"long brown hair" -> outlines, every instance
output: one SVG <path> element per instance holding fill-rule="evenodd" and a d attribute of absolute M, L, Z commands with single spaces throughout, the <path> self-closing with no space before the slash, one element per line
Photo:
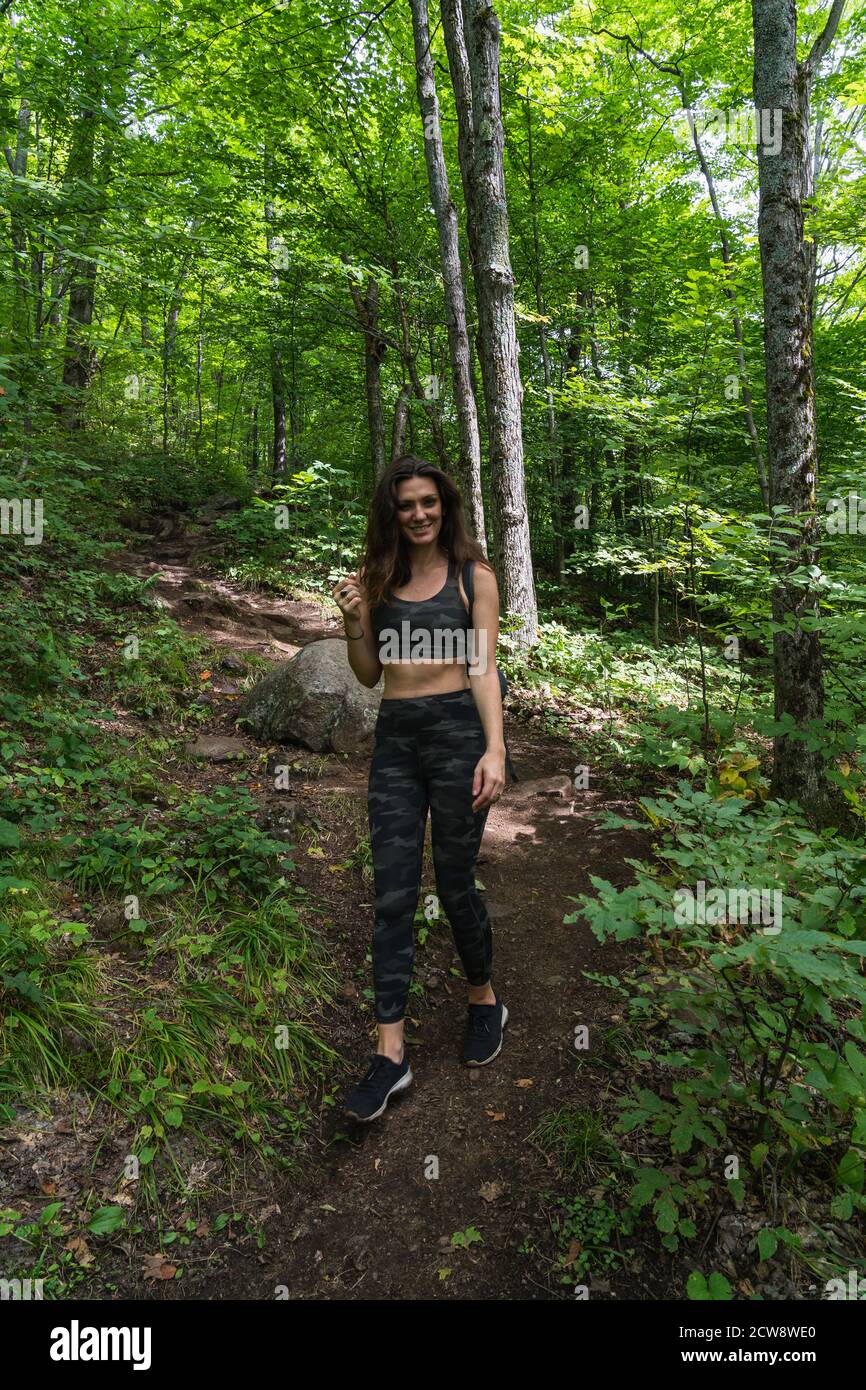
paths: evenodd
<path fill-rule="evenodd" d="M 442 521 L 437 542 L 448 554 L 459 572 L 466 560 L 477 560 L 492 570 L 480 544 L 470 535 L 465 520 L 460 492 L 450 477 L 433 463 L 412 455 L 404 455 L 387 467 L 380 478 L 370 505 L 362 559 L 358 568 L 359 574 L 363 569 L 363 587 L 370 609 L 390 599 L 393 590 L 409 583 L 412 574 L 408 547 L 398 521 L 398 487 L 404 480 L 416 476 L 430 478 L 436 485 L 442 505 Z"/>

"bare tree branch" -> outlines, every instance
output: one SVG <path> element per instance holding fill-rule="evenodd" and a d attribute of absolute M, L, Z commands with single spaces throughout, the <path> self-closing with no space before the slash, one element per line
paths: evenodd
<path fill-rule="evenodd" d="M 814 77 L 815 72 L 829 49 L 833 41 L 846 4 L 846 0 L 835 0 L 823 31 L 815 42 L 803 66 L 810 80 Z"/>

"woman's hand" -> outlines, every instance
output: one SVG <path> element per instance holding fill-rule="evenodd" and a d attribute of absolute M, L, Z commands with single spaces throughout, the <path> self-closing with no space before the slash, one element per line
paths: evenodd
<path fill-rule="evenodd" d="M 345 618 L 356 621 L 360 620 L 362 598 L 357 574 L 353 572 L 340 579 L 332 590 L 332 596 Z"/>
<path fill-rule="evenodd" d="M 499 799 L 505 786 L 505 756 L 504 751 L 498 753 L 487 751 L 476 766 L 473 780 L 472 793 L 473 797 L 472 808 L 473 813 L 490 806 Z"/>

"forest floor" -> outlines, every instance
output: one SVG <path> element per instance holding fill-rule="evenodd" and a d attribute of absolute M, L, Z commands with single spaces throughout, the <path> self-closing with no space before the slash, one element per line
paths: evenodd
<path fill-rule="evenodd" d="M 416 955 L 416 977 L 424 990 L 410 1002 L 406 1036 L 415 1083 L 369 1127 L 345 1119 L 334 1104 L 322 1105 L 304 1163 L 260 1196 L 269 1213 L 264 1248 L 229 1246 L 197 1265 L 185 1257 L 185 1280 L 154 1285 L 129 1268 L 121 1284 L 124 1296 L 273 1298 L 280 1287 L 292 1298 L 539 1299 L 574 1297 L 563 1283 L 562 1251 L 551 1225 L 551 1201 L 571 1191 L 532 1134 L 545 1117 L 567 1105 L 598 1113 L 610 1074 L 579 1065 L 574 1028 L 587 1024 L 592 1049 L 617 1022 L 609 992 L 584 979 L 583 971 L 611 972 L 625 948 L 603 947 L 584 925 L 563 925 L 572 895 L 590 889 L 591 873 L 621 884 L 631 877 L 625 861 L 645 849 L 635 833 L 600 829 L 602 812 L 628 808 L 600 787 L 575 793 L 571 774 L 581 752 L 579 736 L 559 739 L 508 719 L 507 732 L 519 779 L 489 814 L 477 870 L 494 927 L 494 982 L 510 1012 L 502 1054 L 486 1068 L 467 1068 L 461 1061 L 467 999 L 448 926 L 433 928 Z M 333 872 L 353 852 L 359 818 L 365 823 L 368 755 L 316 757 L 314 774 L 296 746 L 285 755 L 305 767 L 291 791 L 297 824 L 316 822 L 325 858 L 297 854 L 298 877 L 313 899 L 325 905 L 332 928 L 327 944 L 342 985 L 340 1002 L 321 1019 L 320 1034 L 344 1061 L 344 1093 L 365 1067 L 376 1042 L 371 1008 L 360 992 L 368 983 L 372 888 L 359 871 Z M 306 643 L 337 633 L 337 626 L 315 603 L 275 599 L 219 579 L 196 564 L 194 543 L 181 537 L 125 552 L 118 566 L 146 579 L 184 630 L 206 636 L 233 664 L 251 653 L 282 662 Z M 666 1282 L 657 1261 L 651 1276 L 637 1248 L 615 1278 L 588 1280 L 592 1296 L 664 1296 Z M 234 720 L 237 685 L 214 681 L 210 716 L 200 734 L 238 738 Z M 222 774 L 218 765 L 190 768 L 191 785 L 212 787 Z M 428 829 L 423 892 L 433 889 Z M 451 1244 L 455 1233 L 470 1231 L 466 1246 Z M 243 738 L 251 761 L 262 750 Z"/>

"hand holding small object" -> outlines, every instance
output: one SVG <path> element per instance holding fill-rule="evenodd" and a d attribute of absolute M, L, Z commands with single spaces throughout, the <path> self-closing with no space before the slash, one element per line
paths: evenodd
<path fill-rule="evenodd" d="M 360 612 L 362 599 L 357 574 L 353 572 L 336 582 L 332 592 L 332 596 L 344 617 L 344 621 L 351 620 L 357 621 L 360 617 Z M 363 636 L 363 631 L 355 636 L 346 632 L 351 641 Z"/>

